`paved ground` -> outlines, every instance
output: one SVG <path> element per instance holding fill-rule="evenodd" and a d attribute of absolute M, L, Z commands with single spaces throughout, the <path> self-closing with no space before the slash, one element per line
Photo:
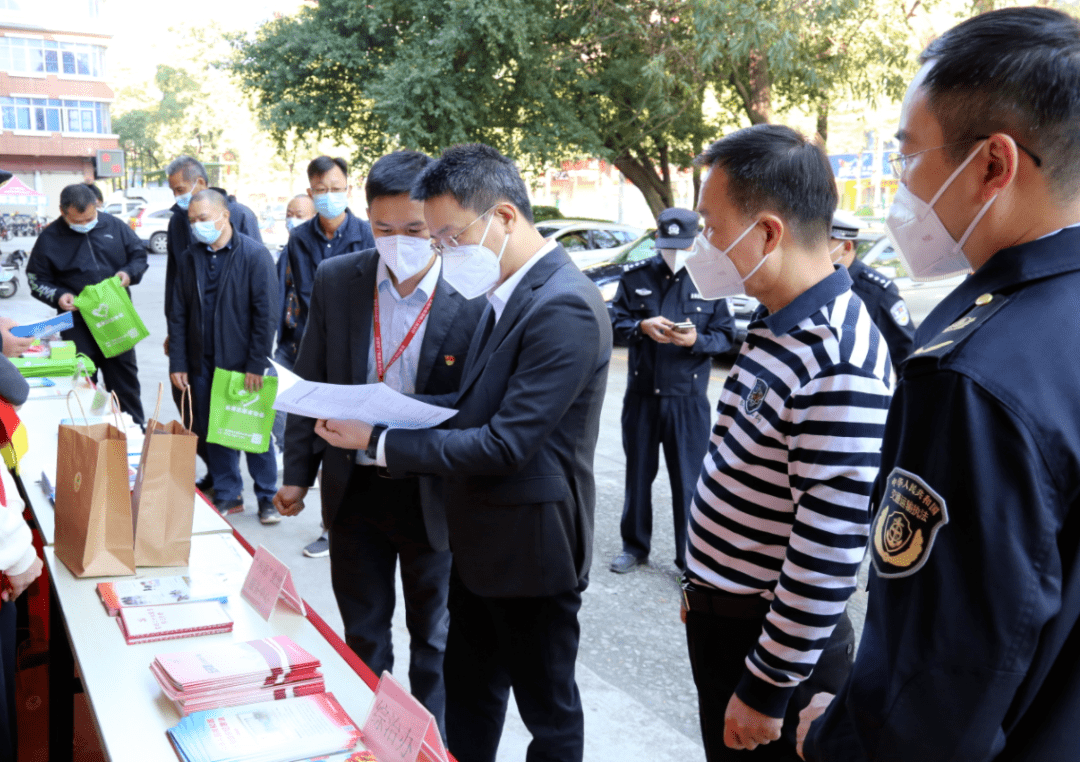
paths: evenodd
<path fill-rule="evenodd" d="M 663 475 L 654 484 L 655 534 L 650 564 L 629 575 L 613 575 L 606 566 L 621 547 L 618 530 L 623 498 L 624 461 L 619 420 L 626 373 L 626 351 L 617 347 L 612 361 L 595 464 L 597 484 L 596 529 L 591 583 L 585 593 L 580 617 L 582 632 L 577 674 L 586 714 L 586 759 L 590 762 L 636 758 L 646 749 L 651 760 L 679 762 L 703 758 L 697 715 L 696 696 L 686 651 L 684 630 L 678 618 L 678 590 L 675 580 L 673 531 L 670 516 L 670 490 Z M 247 512 L 231 517 L 234 526 L 253 544 L 264 544 L 293 569 L 302 596 L 340 632 L 341 623 L 330 587 L 328 559 L 306 559 L 300 550 L 319 533 L 319 518 L 314 505 L 299 516 L 266 528 L 257 522 L 249 478 L 245 481 Z M 163 309 L 164 256 L 152 256 L 142 283 L 133 288 L 133 300 L 152 335 L 137 347 L 143 400 L 148 416 L 154 409 L 158 381 L 167 384 L 167 360 L 160 348 L 165 336 Z M 53 315 L 53 311 L 30 296 L 22 272 L 19 293 L 0 304 L 0 312 L 27 323 Z M 499 761 L 523 759 L 530 736 L 512 706 L 499 756 Z M 904 293 L 918 322 L 954 284 L 909 286 Z M 400 603 L 394 620 L 394 640 L 399 658 L 408 658 L 408 637 Z M 714 404 L 730 365 L 719 361 L 714 367 L 710 398 Z M 849 607 L 860 632 L 865 608 L 865 594 L 858 593 Z M 32 247 L 29 238 L 0 244 L 0 252 Z M 177 416 L 166 388 L 162 418 Z M 659 474 L 667 474 L 662 462 Z"/>

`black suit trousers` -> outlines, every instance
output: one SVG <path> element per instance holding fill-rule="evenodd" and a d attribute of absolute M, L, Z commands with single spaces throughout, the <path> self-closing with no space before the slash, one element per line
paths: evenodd
<path fill-rule="evenodd" d="M 409 683 L 411 691 L 434 716 L 444 738 L 446 696 L 442 672 L 448 629 L 447 591 L 452 557 L 450 551 L 436 551 L 430 547 L 421 508 L 417 480 L 373 477 L 374 467 L 358 466 L 354 468 L 329 534 L 332 585 L 344 624 L 346 644 L 379 676 L 384 670 L 393 672 L 394 658 L 390 626 L 395 606 L 395 567 L 400 564 L 407 628 L 410 635 Z"/>
<path fill-rule="evenodd" d="M 449 604 L 451 619 L 446 658 L 447 711 L 446 716 L 448 749 L 461 762 L 494 762 L 503 725 L 509 692 L 512 687 L 520 713 L 533 738 L 528 748 L 526 762 L 581 762 L 583 755 L 583 710 L 574 674 L 580 631 L 577 616 L 584 586 L 548 597 L 497 598 L 477 596 L 466 588 L 455 571 L 451 575 Z"/>

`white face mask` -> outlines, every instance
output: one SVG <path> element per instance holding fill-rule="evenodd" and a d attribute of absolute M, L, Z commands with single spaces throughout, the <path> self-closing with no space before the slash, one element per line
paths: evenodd
<path fill-rule="evenodd" d="M 484 233 L 479 244 L 467 244 L 445 247 L 442 253 L 443 263 L 442 276 L 454 289 L 467 299 L 472 299 L 488 292 L 497 285 L 500 275 L 500 262 L 509 239 L 505 237 L 502 247 L 497 255 L 483 243 L 494 219 L 493 214 L 485 227 Z"/>
<path fill-rule="evenodd" d="M 842 260 L 844 256 L 843 251 L 839 256 L 835 256 L 837 251 L 843 249 L 844 243 L 842 242 L 830 250 L 830 259 L 833 264 L 837 264 Z"/>
<path fill-rule="evenodd" d="M 421 271 L 430 262 L 433 255 L 429 239 L 411 236 L 394 235 L 375 238 L 375 245 L 380 257 L 399 282 L 406 280 Z"/>
<path fill-rule="evenodd" d="M 693 251 L 685 263 L 692 279 L 702 297 L 709 300 L 734 296 L 744 293 L 743 284 L 758 271 L 768 258 L 768 253 L 762 259 L 745 277 L 741 276 L 728 254 L 758 223 L 754 222 L 746 229 L 724 250 L 717 249 L 701 232 L 695 239 Z"/>
<path fill-rule="evenodd" d="M 971 267 L 962 249 L 975 227 L 996 199 L 996 195 L 985 203 L 957 242 L 952 237 L 934 210 L 934 205 L 964 168 L 971 162 L 983 145 L 983 140 L 948 178 L 929 202 L 919 199 L 901 182 L 886 219 L 886 231 L 911 277 L 917 281 L 934 281 L 970 271 Z"/>
<path fill-rule="evenodd" d="M 677 273 L 684 267 L 686 260 L 692 253 L 692 251 L 686 250 L 664 249 L 660 249 L 661 256 L 673 274 Z"/>

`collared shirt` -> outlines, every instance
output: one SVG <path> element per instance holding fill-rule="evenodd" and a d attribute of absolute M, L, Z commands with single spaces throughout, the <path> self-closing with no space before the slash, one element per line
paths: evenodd
<path fill-rule="evenodd" d="M 709 447 L 691 505 L 686 562 L 689 577 L 696 583 L 736 594 L 761 595 L 772 602 L 759 642 L 749 656 L 737 693 L 750 707 L 772 716 L 782 716 L 795 686 L 809 675 L 853 591 L 868 534 L 870 489 L 879 469 L 881 441 L 889 404 L 891 366 L 883 339 L 852 287 L 848 272 L 841 267 L 774 314 L 756 314 L 735 365 L 723 387 Z"/>
<path fill-rule="evenodd" d="M 488 299 L 494 311 L 496 324 L 518 284 L 522 281 L 526 273 L 544 256 L 555 249 L 557 242 L 553 239 L 549 239 L 534 255 L 515 272 L 488 294 Z"/>
<path fill-rule="evenodd" d="M 427 319 L 423 322 L 402 354 L 391 366 L 385 367 L 402 343 L 436 287 L 441 270 L 441 258 L 436 257 L 434 263 L 411 294 L 403 298 L 392 283 L 389 271 L 382 259 L 378 261 L 376 281 L 379 292 L 379 310 L 382 344 L 382 354 L 385 371 L 384 383 L 391 388 L 405 394 L 413 394 L 416 389 L 416 380 L 422 345 L 427 326 Z M 372 320 L 372 330 L 369 341 L 367 383 L 379 383 L 375 357 L 374 324 Z M 363 465 L 376 464 L 361 450 L 357 450 L 356 462 Z"/>
<path fill-rule="evenodd" d="M 212 370 L 214 363 L 214 315 L 217 298 L 217 291 L 220 275 L 224 267 L 225 257 L 232 252 L 236 239 L 235 229 L 228 242 L 218 250 L 214 250 L 210 244 L 204 244 L 199 248 L 206 256 L 206 267 L 201 285 L 202 289 L 203 339 L 204 354 Z"/>

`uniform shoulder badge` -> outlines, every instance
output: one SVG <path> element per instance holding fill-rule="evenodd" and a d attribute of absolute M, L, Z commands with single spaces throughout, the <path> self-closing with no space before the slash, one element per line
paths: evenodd
<path fill-rule="evenodd" d="M 628 263 L 623 265 L 623 272 L 630 272 L 645 266 L 651 261 L 651 258 L 646 258 L 638 261 Z"/>
<path fill-rule="evenodd" d="M 969 337 L 991 317 L 1009 302 L 1009 298 L 999 295 L 982 295 L 966 314 L 955 321 L 910 355 L 908 361 L 921 357 L 943 357 L 951 352 Z"/>
<path fill-rule="evenodd" d="M 893 319 L 899 326 L 904 327 L 910 324 L 911 320 L 909 311 L 904 300 L 900 298 L 889 310 L 890 314 Z"/>
<path fill-rule="evenodd" d="M 930 554 L 937 532 L 949 522 L 945 500 L 921 478 L 900 468 L 894 468 L 886 481 L 884 494 L 878 514 L 873 521 L 871 542 L 873 562 L 878 575 L 885 578 L 905 577 L 915 573 L 924 565 Z"/>
<path fill-rule="evenodd" d="M 895 287 L 895 284 L 889 279 L 873 270 L 872 268 L 866 267 L 861 274 L 864 279 L 878 286 L 884 290 L 889 291 L 891 287 Z"/>

